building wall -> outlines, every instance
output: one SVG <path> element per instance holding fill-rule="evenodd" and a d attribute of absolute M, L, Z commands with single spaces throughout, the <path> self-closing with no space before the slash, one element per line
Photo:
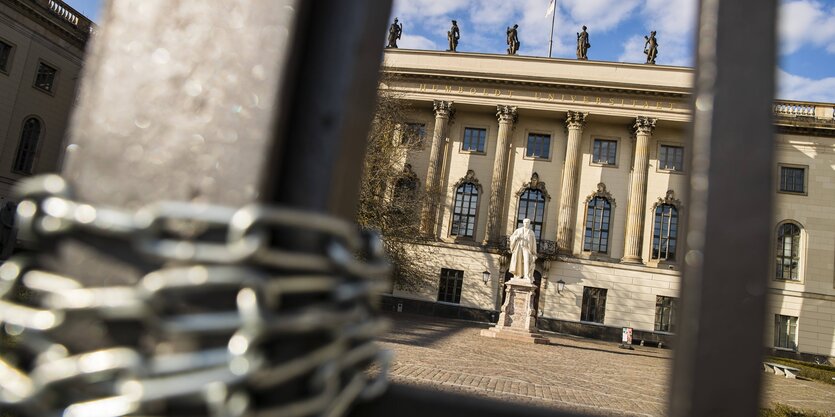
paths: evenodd
<path fill-rule="evenodd" d="M 13 49 L 8 73 L 0 73 L 0 199 L 9 199 L 15 182 L 29 175 L 13 171 L 13 165 L 18 149 L 23 123 L 30 117 L 35 117 L 41 121 L 41 135 L 37 145 L 32 174 L 57 171 L 62 158 L 64 136 L 75 97 L 75 93 L 82 66 L 83 46 L 60 34 L 62 30 L 67 30 L 69 23 L 42 7 L 41 2 L 34 1 L 17 3 L 0 1 L 0 39 L 12 45 Z M 58 69 L 51 93 L 47 93 L 33 86 L 40 61 Z M 76 31 L 84 35 L 81 26 L 89 27 L 89 20 L 78 14 L 81 19 Z"/>

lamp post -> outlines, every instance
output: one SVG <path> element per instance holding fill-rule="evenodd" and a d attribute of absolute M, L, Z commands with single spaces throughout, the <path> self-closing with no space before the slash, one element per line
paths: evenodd
<path fill-rule="evenodd" d="M 490 272 L 485 270 L 482 274 L 482 278 L 485 285 L 486 284 L 490 281 L 490 276 L 491 276 Z"/>

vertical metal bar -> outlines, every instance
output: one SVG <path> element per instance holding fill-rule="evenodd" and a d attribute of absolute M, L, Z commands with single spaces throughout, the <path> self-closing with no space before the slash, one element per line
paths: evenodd
<path fill-rule="evenodd" d="M 670 408 L 671 417 L 752 417 L 757 415 L 760 395 L 761 363 L 772 216 L 772 169 L 774 148 L 771 107 L 774 85 L 776 0 L 702 0 L 700 7 L 692 146 L 688 230 L 682 288 L 683 313 L 680 317 Z"/>
<path fill-rule="evenodd" d="M 306 3 L 310 10 L 304 14 L 303 30 L 300 34 L 296 46 L 299 50 L 297 76 L 291 80 L 293 84 L 283 121 L 276 131 L 277 138 L 261 185 L 264 200 L 335 215 L 353 221 L 355 212 L 368 129 L 373 114 L 386 21 L 390 13 L 391 1 L 367 0 L 320 0 Z"/>

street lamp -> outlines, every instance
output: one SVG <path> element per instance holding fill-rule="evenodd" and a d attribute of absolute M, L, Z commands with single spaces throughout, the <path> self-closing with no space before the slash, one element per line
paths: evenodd
<path fill-rule="evenodd" d="M 483 281 L 486 285 L 490 280 L 490 275 L 491 275 L 489 271 L 484 271 L 482 274 Z"/>
<path fill-rule="evenodd" d="M 557 281 L 558 288 L 557 286 L 558 292 L 560 295 L 565 288 L 565 282 L 561 279 Z"/>

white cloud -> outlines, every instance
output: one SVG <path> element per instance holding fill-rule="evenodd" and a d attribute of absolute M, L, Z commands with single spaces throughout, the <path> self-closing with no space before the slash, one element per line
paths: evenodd
<path fill-rule="evenodd" d="M 693 57 L 694 53 L 691 45 L 694 38 L 693 35 L 696 25 L 697 7 L 699 3 L 695 0 L 646 0 L 641 13 L 647 31 L 657 30 L 657 38 L 659 42 L 657 64 L 687 66 L 693 65 Z M 641 45 L 638 52 L 643 50 Z M 637 62 L 645 62 L 645 57 L 644 59 Z"/>
<path fill-rule="evenodd" d="M 580 25 L 585 25 L 594 30 L 604 32 L 615 27 L 625 20 L 631 17 L 631 14 L 641 2 L 640 0 L 562 0 L 562 7 L 567 10 L 572 21 Z"/>
<path fill-rule="evenodd" d="M 433 50 L 438 49 L 437 44 L 431 40 L 425 37 L 417 35 L 409 35 L 405 33 L 401 37 L 401 38 L 398 42 L 398 47 L 406 49 L 412 49 Z"/>
<path fill-rule="evenodd" d="M 623 51 L 618 58 L 619 63 L 620 62 L 641 63 L 646 61 L 646 56 L 643 52 L 643 47 L 645 43 L 645 39 L 641 35 L 636 35 L 631 37 L 623 43 Z"/>
<path fill-rule="evenodd" d="M 835 103 L 835 77 L 829 77 L 817 80 L 791 74 L 778 68 L 777 75 L 777 92 L 776 97 L 784 99 Z"/>
<path fill-rule="evenodd" d="M 782 4 L 779 11 L 779 22 L 778 26 L 780 43 L 780 54 L 792 54 L 803 46 L 808 45 L 825 48 L 829 53 L 835 53 L 835 6 L 828 7 L 819 1 L 809 0 L 799 0 L 787 2 Z"/>

